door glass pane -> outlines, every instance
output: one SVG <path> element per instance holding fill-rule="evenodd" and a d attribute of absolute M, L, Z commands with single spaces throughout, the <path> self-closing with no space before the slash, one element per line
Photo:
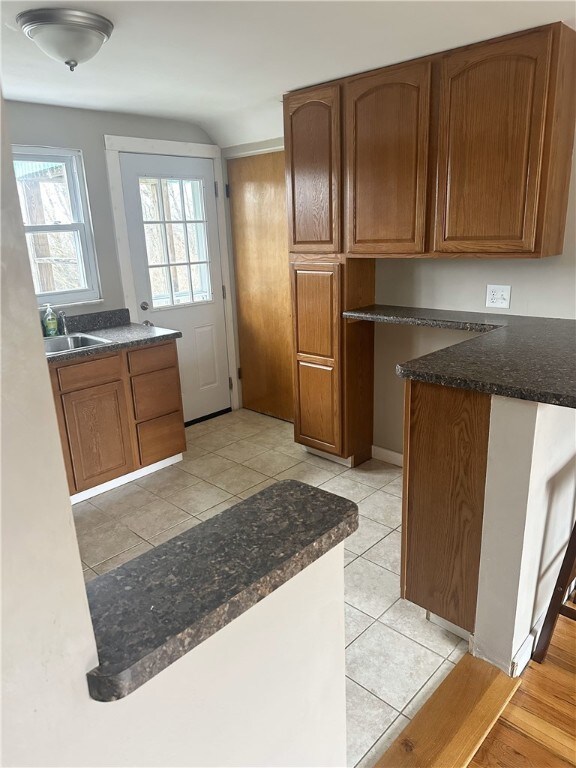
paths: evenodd
<path fill-rule="evenodd" d="M 69 187 L 68 170 L 65 163 L 57 160 L 52 161 L 48 159 L 44 161 L 17 159 L 14 163 L 19 198 L 25 225 L 49 225 L 69 224 L 74 222 Z"/>
<path fill-rule="evenodd" d="M 208 301 L 212 299 L 211 292 L 209 268 L 207 264 L 196 264 L 191 265 L 192 283 L 194 298 L 195 301 Z"/>
<path fill-rule="evenodd" d="M 209 254 L 205 216 L 204 185 L 202 179 L 161 179 L 139 178 L 139 186 L 151 289 L 152 304 L 154 308 L 196 303 L 212 300 L 209 264 Z"/>
<path fill-rule="evenodd" d="M 206 233 L 206 224 L 202 223 L 196 224 L 188 224 L 187 228 L 190 256 L 190 262 L 204 261 L 208 261 L 208 253 Z"/>
<path fill-rule="evenodd" d="M 154 308 L 159 307 L 171 306 L 173 304 L 171 290 L 170 276 L 168 267 L 154 267 L 149 269 L 151 290 L 152 302 Z"/>
<path fill-rule="evenodd" d="M 26 237 L 36 293 L 60 292 L 88 288 L 81 253 L 81 245 L 78 232 L 67 232 L 45 232 L 27 233 Z"/>
<path fill-rule="evenodd" d="M 204 210 L 204 204 L 203 185 L 202 180 L 198 179 L 192 180 L 183 180 L 183 187 L 186 219 L 193 221 L 202 221 L 205 219 Z"/>
<path fill-rule="evenodd" d="M 145 221 L 158 221 L 162 218 L 160 213 L 159 200 L 159 180 L 155 179 L 141 178 L 139 181 L 141 202 L 142 206 L 143 217 Z"/>
<path fill-rule="evenodd" d="M 166 263 L 167 261 L 162 229 L 162 224 L 144 224 L 146 247 L 148 263 L 150 265 Z"/>
<path fill-rule="evenodd" d="M 162 179 L 163 200 L 164 210 L 164 218 L 168 221 L 182 221 L 183 217 L 181 191 L 180 181 L 173 179 Z"/>
<path fill-rule="evenodd" d="M 170 268 L 173 290 L 174 304 L 192 303 L 193 299 L 190 286 L 190 276 L 188 266 L 176 266 Z"/>
<path fill-rule="evenodd" d="M 166 236 L 169 256 L 169 260 L 172 262 L 184 263 L 188 261 L 184 230 L 184 224 L 166 224 Z"/>

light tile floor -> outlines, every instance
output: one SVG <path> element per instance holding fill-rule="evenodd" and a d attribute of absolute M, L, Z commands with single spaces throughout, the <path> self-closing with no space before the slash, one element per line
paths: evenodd
<path fill-rule="evenodd" d="M 293 442 L 293 425 L 250 411 L 241 409 L 186 428 L 188 450 L 180 463 L 73 506 L 73 510 L 86 581 L 116 567 L 217 514 L 280 479 L 294 478 L 357 501 L 361 518 L 358 531 L 345 542 L 345 594 L 347 665 L 348 766 L 371 768 L 394 739 L 466 651 L 466 642 L 426 620 L 424 610 L 400 599 L 399 570 L 402 484 L 400 468 L 372 459 L 354 470 L 314 455 Z"/>

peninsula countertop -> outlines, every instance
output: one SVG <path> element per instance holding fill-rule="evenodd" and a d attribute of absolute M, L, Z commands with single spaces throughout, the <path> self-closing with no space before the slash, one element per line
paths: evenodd
<path fill-rule="evenodd" d="M 89 582 L 87 591 L 100 665 L 88 673 L 90 696 L 100 701 L 114 701 L 127 695 L 261 600 L 353 533 L 358 525 L 357 505 L 346 499 L 297 481 L 287 480 L 275 484 L 120 567 Z"/>
<path fill-rule="evenodd" d="M 572 320 L 406 307 L 387 305 L 372 305 L 343 312 L 343 318 L 375 322 L 414 325 L 472 331 L 481 335 L 398 365 L 395 370 L 400 377 L 447 386 L 474 390 L 495 395 L 576 408 L 576 321 Z"/>

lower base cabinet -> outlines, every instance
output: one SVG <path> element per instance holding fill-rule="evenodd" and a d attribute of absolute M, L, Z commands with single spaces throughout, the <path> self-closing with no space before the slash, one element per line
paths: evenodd
<path fill-rule="evenodd" d="M 70 493 L 74 494 L 97 486 L 184 451 L 186 446 L 176 345 L 173 341 L 132 350 L 101 354 L 88 359 L 63 362 L 50 361 L 50 372 Z"/>

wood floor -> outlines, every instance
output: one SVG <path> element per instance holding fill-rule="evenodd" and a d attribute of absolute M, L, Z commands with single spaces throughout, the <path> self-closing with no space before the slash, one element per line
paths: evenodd
<path fill-rule="evenodd" d="M 542 665 L 531 661 L 521 678 L 522 683 L 469 765 L 473 768 L 562 768 L 576 765 L 576 622 L 560 616 L 546 660 Z"/>

